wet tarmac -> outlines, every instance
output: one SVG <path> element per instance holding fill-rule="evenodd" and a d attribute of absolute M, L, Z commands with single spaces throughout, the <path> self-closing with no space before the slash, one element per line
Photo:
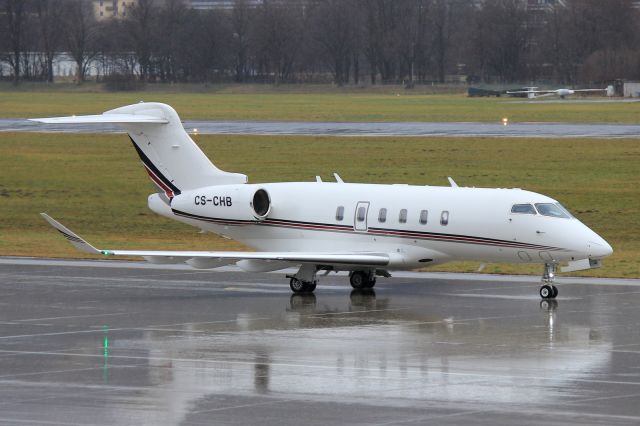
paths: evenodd
<path fill-rule="evenodd" d="M 324 278 L 314 295 L 291 296 L 282 274 L 246 274 L 227 268 L 222 272 L 118 262 L 63 262 L 0 258 L 0 424 L 16 424 L 289 425 L 323 425 L 488 424 L 493 425 L 640 424 L 640 280 L 609 280 L 607 285 L 592 285 L 588 279 L 565 280 L 556 303 L 539 302 L 535 277 L 474 280 L 477 275 L 407 274 L 379 281 L 374 292 L 353 292 L 343 276 Z"/>
<path fill-rule="evenodd" d="M 553 138 L 576 137 L 611 138 L 640 138 L 640 125 L 622 124 L 582 124 L 560 123 L 514 123 L 504 126 L 501 122 L 489 123 L 459 122 L 373 122 L 357 123 L 335 122 L 268 122 L 246 121 L 184 121 L 184 127 L 189 132 L 203 134 L 291 135 L 365 136 L 369 137 L 384 136 L 399 136 L 422 137 L 436 136 L 469 137 L 530 137 Z M 55 132 L 78 133 L 122 133 L 116 126 L 106 124 L 98 125 L 62 125 L 40 124 L 21 119 L 0 119 L 0 132 Z"/>

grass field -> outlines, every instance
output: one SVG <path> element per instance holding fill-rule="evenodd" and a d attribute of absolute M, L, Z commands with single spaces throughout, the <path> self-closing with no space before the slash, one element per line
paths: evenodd
<path fill-rule="evenodd" d="M 222 169 L 247 173 L 251 182 L 313 180 L 316 174 L 328 180 L 335 170 L 347 181 L 358 182 L 447 185 L 446 176 L 453 176 L 461 186 L 520 187 L 544 193 L 560 200 L 584 222 L 609 241 L 616 251 L 601 270 L 588 271 L 586 275 L 640 277 L 640 144 L 638 140 L 551 139 L 413 138 L 344 138 L 310 137 L 202 136 L 196 139 L 207 155 Z M 82 257 L 37 214 L 44 210 L 101 247 L 185 249 L 241 249 L 240 245 L 157 216 L 147 209 L 146 200 L 152 189 L 136 155 L 124 135 L 92 135 L 4 133 L 0 137 L 0 255 L 31 255 L 61 257 Z M 485 271 L 507 273 L 539 273 L 540 267 L 489 265 Z M 479 265 L 468 263 L 442 266 L 439 270 L 474 271 Z"/>
<path fill-rule="evenodd" d="M 597 122 L 638 123 L 640 114 L 640 103 L 587 103 L 571 100 L 559 103 L 524 103 L 508 98 L 469 98 L 463 94 L 431 94 L 425 89 L 408 90 L 395 86 L 383 86 L 363 89 L 353 88 L 343 89 L 324 86 L 322 93 L 316 86 L 283 86 L 279 87 L 243 85 L 235 86 L 154 86 L 145 91 L 133 92 L 106 92 L 96 85 L 70 87 L 65 85 L 12 87 L 0 84 L 0 117 L 19 118 L 98 113 L 124 105 L 141 101 L 157 101 L 171 104 L 183 119 L 321 121 L 445 121 L 499 122 L 505 116 L 512 122 L 565 122 L 588 123 Z"/>

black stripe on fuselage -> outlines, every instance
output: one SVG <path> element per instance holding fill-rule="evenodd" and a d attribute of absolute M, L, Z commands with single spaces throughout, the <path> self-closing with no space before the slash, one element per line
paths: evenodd
<path fill-rule="evenodd" d="M 161 180 L 163 184 L 170 188 L 174 195 L 179 195 L 181 192 L 170 180 L 166 178 L 140 148 L 138 146 L 131 136 L 129 137 L 135 149 L 144 165 L 148 168 Z"/>
<path fill-rule="evenodd" d="M 280 227 L 332 232 L 344 232 L 365 234 L 399 238 L 416 239 L 467 244 L 482 245 L 548 251 L 559 251 L 564 249 L 550 246 L 546 246 L 522 242 L 464 235 L 404 230 L 399 229 L 370 227 L 367 231 L 355 231 L 352 226 L 320 223 L 269 218 L 262 221 L 255 220 L 234 220 L 197 215 L 172 209 L 174 214 L 186 218 L 224 225 L 254 225 Z"/>

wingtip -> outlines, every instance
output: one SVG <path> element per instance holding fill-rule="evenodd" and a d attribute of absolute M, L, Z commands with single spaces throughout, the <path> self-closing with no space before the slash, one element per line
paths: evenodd
<path fill-rule="evenodd" d="M 61 234 L 75 247 L 79 250 L 87 253 L 94 254 L 104 254 L 103 251 L 99 250 L 75 233 L 45 213 L 43 212 L 39 214 L 54 228 Z"/>

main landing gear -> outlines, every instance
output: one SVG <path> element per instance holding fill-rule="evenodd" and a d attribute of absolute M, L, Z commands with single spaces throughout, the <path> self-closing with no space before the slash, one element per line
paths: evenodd
<path fill-rule="evenodd" d="M 316 276 L 317 272 L 317 268 L 315 265 L 303 264 L 294 276 L 287 275 L 290 280 L 290 287 L 294 294 L 305 293 L 310 293 L 315 290 L 318 281 Z"/>
<path fill-rule="evenodd" d="M 544 299 L 555 299 L 558 294 L 558 289 L 552 284 L 555 278 L 555 274 L 556 264 L 551 263 L 547 263 L 544 267 L 544 271 L 542 279 L 543 284 L 539 291 L 540 296 Z"/>
<path fill-rule="evenodd" d="M 312 293 L 316 288 L 318 282 L 317 275 L 319 268 L 315 265 L 303 264 L 295 275 L 287 275 L 287 278 L 290 278 L 290 287 L 294 294 Z M 372 289 L 376 283 L 376 275 L 381 275 L 386 277 L 390 276 L 387 271 L 365 270 L 356 270 L 349 274 L 351 286 L 357 290 L 361 290 Z"/>
<path fill-rule="evenodd" d="M 353 288 L 358 290 L 361 289 L 367 289 L 375 287 L 376 280 L 375 271 L 354 271 L 350 273 L 350 283 Z"/>

